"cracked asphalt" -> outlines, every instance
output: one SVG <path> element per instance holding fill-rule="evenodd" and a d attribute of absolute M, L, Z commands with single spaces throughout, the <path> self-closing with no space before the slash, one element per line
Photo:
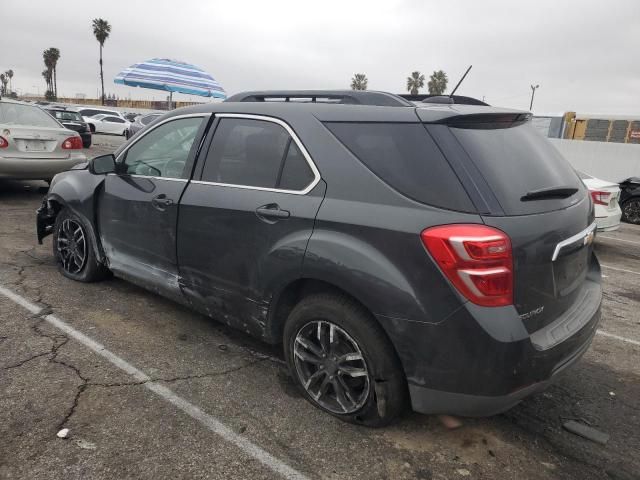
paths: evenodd
<path fill-rule="evenodd" d="M 50 236 L 41 247 L 35 240 L 35 211 L 46 189 L 44 183 L 0 181 L 0 284 L 42 308 L 36 315 L 0 294 L 0 479 L 221 478 L 282 478 L 252 457 L 148 389 L 149 381 L 166 387 L 288 465 L 311 478 L 336 479 L 454 479 L 458 478 L 603 479 L 627 480 L 640 478 L 640 346 L 598 334 L 584 359 L 543 393 L 530 398 L 505 414 L 487 419 L 464 419 L 462 428 L 447 431 L 436 418 L 410 413 L 390 428 L 374 430 L 347 425 L 311 407 L 297 392 L 282 361 L 280 351 L 117 278 L 94 284 L 78 284 L 59 275 L 52 257 Z M 596 248 L 605 274 L 602 330 L 610 334 L 640 342 L 640 228 L 624 224 L 620 231 L 599 235 Z M 51 313 L 144 372 L 151 380 L 139 381 L 46 321 Z M 599 445 L 562 430 L 562 422 L 573 418 L 611 435 L 607 445 Z M 93 156 L 115 148 L 120 138 L 96 136 Z M 69 428 L 67 440 L 55 437 L 61 428 Z"/>

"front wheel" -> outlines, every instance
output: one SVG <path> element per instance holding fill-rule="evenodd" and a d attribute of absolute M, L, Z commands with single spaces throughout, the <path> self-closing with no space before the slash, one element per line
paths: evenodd
<path fill-rule="evenodd" d="M 109 273 L 108 269 L 97 261 L 90 230 L 81 219 L 67 208 L 63 208 L 56 218 L 53 235 L 53 254 L 58 266 L 59 271 L 65 276 L 77 281 L 88 282 L 98 281 L 106 277 Z"/>
<path fill-rule="evenodd" d="M 287 320 L 284 331 L 284 342 L 285 356 L 294 379 L 308 401 L 314 405 L 347 422 L 374 427 L 387 425 L 402 413 L 407 404 L 407 388 L 402 369 L 394 350 L 382 329 L 365 309 L 347 297 L 330 294 L 320 294 L 306 297 L 294 308 Z"/>
<path fill-rule="evenodd" d="M 640 225 L 640 197 L 633 197 L 625 202 L 622 206 L 622 220 L 629 223 L 633 224 Z"/>

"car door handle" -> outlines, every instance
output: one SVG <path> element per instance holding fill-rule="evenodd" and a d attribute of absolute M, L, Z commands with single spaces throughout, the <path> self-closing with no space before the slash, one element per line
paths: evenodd
<path fill-rule="evenodd" d="M 290 212 L 286 210 L 281 209 L 278 204 L 269 204 L 256 208 L 256 214 L 260 217 L 275 219 L 285 219 L 290 217 Z"/>
<path fill-rule="evenodd" d="M 169 198 L 167 198 L 165 194 L 161 194 L 154 197 L 151 201 L 152 205 L 157 209 L 161 211 L 163 211 L 168 207 L 174 204 L 173 200 Z"/>

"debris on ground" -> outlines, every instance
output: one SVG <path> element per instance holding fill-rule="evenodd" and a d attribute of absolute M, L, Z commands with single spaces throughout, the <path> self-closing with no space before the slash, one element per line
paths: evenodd
<path fill-rule="evenodd" d="M 609 438 L 609 434 L 600 431 L 581 423 L 571 420 L 563 423 L 563 428 L 570 432 L 600 444 L 606 444 Z"/>
<path fill-rule="evenodd" d="M 97 446 L 93 443 L 82 439 L 77 439 L 75 442 L 78 447 L 82 449 L 91 450 L 95 450 Z"/>
<path fill-rule="evenodd" d="M 69 429 L 68 428 L 64 428 L 60 430 L 59 430 L 56 435 L 59 438 L 64 439 L 68 438 L 69 433 Z"/>
<path fill-rule="evenodd" d="M 459 475 L 464 476 L 470 476 L 471 474 L 472 473 L 468 470 L 463 468 L 459 469 L 456 470 L 456 471 Z"/>
<path fill-rule="evenodd" d="M 448 415 L 438 415 L 438 418 L 443 425 L 444 426 L 448 429 L 454 429 L 458 428 L 462 426 L 462 421 L 459 419 L 455 417 Z"/>

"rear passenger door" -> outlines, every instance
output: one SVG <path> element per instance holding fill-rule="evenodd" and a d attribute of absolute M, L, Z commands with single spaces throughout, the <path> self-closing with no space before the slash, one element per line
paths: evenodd
<path fill-rule="evenodd" d="M 178 227 L 178 261 L 183 289 L 194 305 L 214 317 L 258 335 L 262 333 L 260 324 L 265 319 L 270 296 L 277 288 L 300 275 L 303 257 L 325 189 L 324 183 L 304 146 L 287 124 L 276 118 L 235 114 L 219 114 L 216 127 L 208 150 L 199 157 L 200 180 L 191 181 L 181 200 Z"/>

